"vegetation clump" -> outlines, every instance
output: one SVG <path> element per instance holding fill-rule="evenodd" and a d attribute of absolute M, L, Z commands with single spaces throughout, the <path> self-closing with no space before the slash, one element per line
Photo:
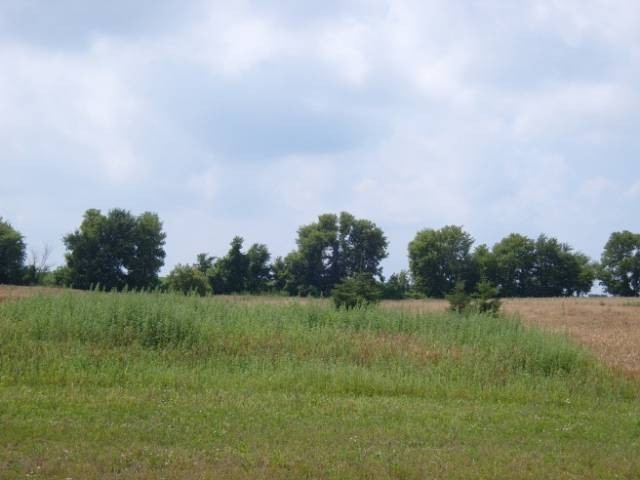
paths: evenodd
<path fill-rule="evenodd" d="M 331 293 L 332 298 L 336 308 L 343 308 L 348 309 L 364 307 L 378 303 L 382 295 L 382 289 L 373 278 L 365 274 L 359 274 L 346 279 L 336 285 Z"/>
<path fill-rule="evenodd" d="M 165 281 L 165 285 L 168 290 L 174 292 L 179 292 L 185 294 L 193 293 L 202 296 L 212 293 L 212 289 L 206 276 L 197 268 L 193 266 L 178 264 L 169 274 Z"/>
<path fill-rule="evenodd" d="M 501 302 L 499 298 L 498 289 L 489 281 L 484 280 L 479 282 L 471 294 L 466 291 L 464 282 L 458 282 L 451 293 L 445 297 L 449 302 L 449 311 L 461 314 L 485 314 L 493 316 L 498 316 L 501 306 Z"/>

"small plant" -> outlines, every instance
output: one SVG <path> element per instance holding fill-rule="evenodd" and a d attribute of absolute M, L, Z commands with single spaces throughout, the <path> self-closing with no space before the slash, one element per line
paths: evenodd
<path fill-rule="evenodd" d="M 472 295 L 472 307 L 479 313 L 486 313 L 494 316 L 498 314 L 502 303 L 498 297 L 498 289 L 490 282 L 482 279 L 476 286 L 475 292 Z"/>
<path fill-rule="evenodd" d="M 464 313 L 467 309 L 471 301 L 471 296 L 466 292 L 465 288 L 465 284 L 462 280 L 456 283 L 456 284 L 452 292 L 445 296 L 449 303 L 449 311 L 457 313 Z"/>
<path fill-rule="evenodd" d="M 449 310 L 458 314 L 478 313 L 489 314 L 494 316 L 498 314 L 501 306 L 501 302 L 498 297 L 498 290 L 494 285 L 487 281 L 483 280 L 478 283 L 473 293 L 470 295 L 466 292 L 464 282 L 457 282 L 453 290 L 446 298 L 450 302 Z"/>
<path fill-rule="evenodd" d="M 369 276 L 363 274 L 359 274 L 355 276 L 348 278 L 336 285 L 332 291 L 332 298 L 337 309 L 343 307 L 346 309 L 361 307 L 376 303 L 379 301 L 382 294 L 380 287 L 374 279 Z"/>

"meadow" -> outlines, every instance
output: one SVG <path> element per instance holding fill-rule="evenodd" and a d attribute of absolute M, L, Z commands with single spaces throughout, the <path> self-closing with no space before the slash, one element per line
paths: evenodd
<path fill-rule="evenodd" d="M 560 334 L 525 324 L 517 317 L 460 316 L 433 309 L 385 305 L 371 309 L 335 310 L 328 301 L 239 297 L 198 298 L 167 294 L 70 292 L 53 295 L 41 294 L 0 301 L 0 478 L 568 478 L 640 478 L 640 385 L 636 379 L 600 361 L 594 353 Z"/>

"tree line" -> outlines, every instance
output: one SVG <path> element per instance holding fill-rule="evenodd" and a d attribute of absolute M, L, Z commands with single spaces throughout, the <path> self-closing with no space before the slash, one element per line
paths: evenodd
<path fill-rule="evenodd" d="M 162 289 L 202 294 L 275 293 L 296 296 L 334 296 L 337 300 L 359 295 L 387 298 L 426 297 L 442 298 L 457 290 L 472 292 L 481 286 L 491 285 L 503 297 L 577 296 L 587 294 L 597 280 L 608 294 L 624 296 L 640 296 L 640 234 L 624 231 L 612 233 L 597 263 L 567 244 L 543 234 L 534 239 L 514 232 L 490 247 L 484 244 L 475 246 L 473 237 L 461 227 L 453 225 L 419 231 L 408 246 L 409 270 L 395 273 L 386 278 L 382 273 L 381 261 L 388 256 L 388 241 L 381 228 L 370 220 L 357 218 L 347 212 L 319 215 L 318 220 L 297 229 L 296 248 L 286 256 L 273 258 L 265 244 L 255 243 L 245 248 L 243 237 L 234 237 L 226 254 L 216 257 L 207 253 L 199 253 L 192 264 L 178 265 L 164 278 L 159 278 L 159 271 L 164 264 L 166 235 L 157 213 L 145 212 L 137 216 L 124 209 L 113 209 L 105 214 L 95 208 L 86 211 L 78 228 L 62 238 L 66 249 L 65 265 L 52 270 L 47 263 L 47 250 L 38 256 L 35 252 L 27 259 L 25 237 L 0 216 L 0 284 L 58 285 L 81 289 Z"/>

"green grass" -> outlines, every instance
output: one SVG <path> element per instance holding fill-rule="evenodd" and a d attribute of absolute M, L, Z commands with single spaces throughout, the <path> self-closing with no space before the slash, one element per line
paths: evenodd
<path fill-rule="evenodd" d="M 516 319 L 365 310 L 337 311 L 327 302 L 287 303 L 248 299 L 206 299 L 157 294 L 69 294 L 0 302 L 0 478 L 571 478 L 640 478 L 640 410 L 638 385 L 608 371 L 589 354 L 563 337 L 523 327 Z"/>

